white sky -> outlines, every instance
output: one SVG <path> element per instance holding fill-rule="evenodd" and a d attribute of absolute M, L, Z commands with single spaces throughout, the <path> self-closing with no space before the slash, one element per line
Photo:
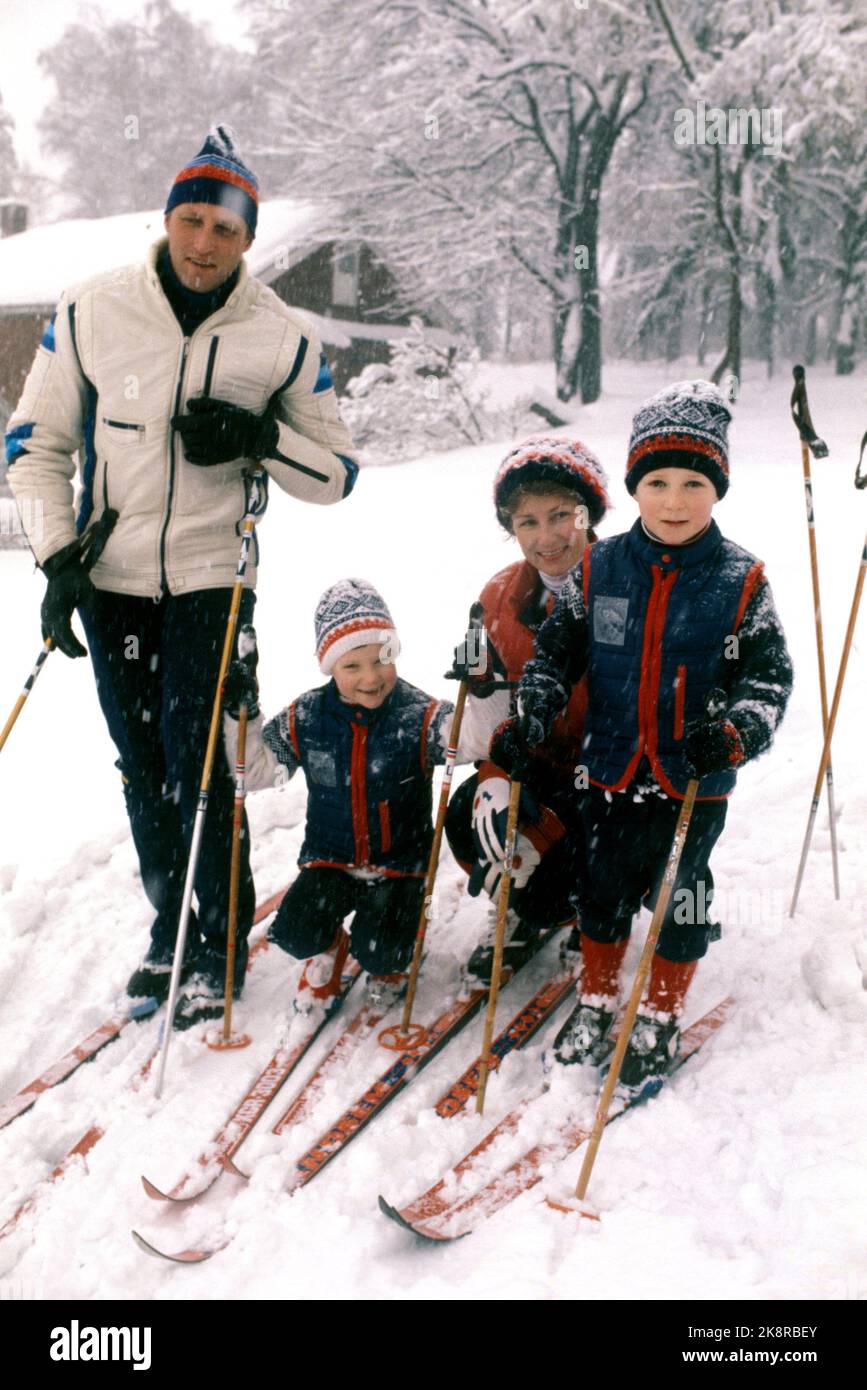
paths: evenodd
<path fill-rule="evenodd" d="M 111 18 L 128 18 L 144 12 L 143 0 L 104 0 L 98 6 L 79 4 L 74 0 L 0 0 L 0 92 L 5 107 L 15 122 L 14 136 L 19 157 L 28 161 L 37 173 L 43 169 L 35 124 L 53 90 L 36 63 L 39 52 L 57 41 L 64 28 L 95 8 Z M 236 12 L 233 0 L 174 0 L 176 8 L 211 26 L 216 36 L 223 42 L 243 46 L 244 22 Z M 99 81 L 99 73 L 82 74 L 82 102 L 87 102 L 88 84 Z"/>

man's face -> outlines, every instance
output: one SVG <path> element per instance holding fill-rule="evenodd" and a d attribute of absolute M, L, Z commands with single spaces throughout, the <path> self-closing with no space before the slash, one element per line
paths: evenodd
<path fill-rule="evenodd" d="M 246 223 L 240 215 L 221 206 L 199 203 L 184 203 L 175 207 L 164 217 L 171 263 L 177 277 L 187 289 L 200 293 L 206 293 L 217 289 L 233 274 L 252 239 Z"/>

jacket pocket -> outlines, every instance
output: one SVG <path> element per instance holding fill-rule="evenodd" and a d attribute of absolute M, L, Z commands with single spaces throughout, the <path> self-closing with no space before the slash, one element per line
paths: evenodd
<path fill-rule="evenodd" d="M 677 669 L 677 674 L 675 680 L 674 739 L 679 740 L 683 738 L 684 728 L 685 695 L 686 677 L 686 665 L 680 665 Z"/>
<path fill-rule="evenodd" d="M 145 425 L 141 423 L 121 421 L 102 416 L 102 424 L 104 428 L 106 441 L 113 447 L 127 447 L 139 445 L 144 442 L 145 434 Z"/>
<path fill-rule="evenodd" d="M 391 848 L 391 831 L 388 801 L 380 801 L 378 805 L 381 839 L 381 849 L 383 853 L 387 853 Z"/>

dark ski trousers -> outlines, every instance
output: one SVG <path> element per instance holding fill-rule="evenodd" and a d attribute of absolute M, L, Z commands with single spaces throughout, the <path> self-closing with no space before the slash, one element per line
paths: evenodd
<path fill-rule="evenodd" d="M 350 928 L 351 952 L 362 968 L 377 976 L 405 971 L 411 960 L 423 897 L 424 881 L 419 878 L 381 876 L 375 879 L 359 879 L 338 868 L 312 866 L 302 869 L 286 894 L 268 934 L 269 939 L 295 958 L 308 958 L 329 949 L 346 917 L 355 912 Z"/>
<path fill-rule="evenodd" d="M 173 953 L 214 698 L 232 593 L 225 588 L 162 597 L 159 601 L 97 590 L 82 617 L 95 675 L 99 700 L 119 756 L 125 800 L 145 891 L 157 915 L 152 927 L 151 955 L 155 958 Z M 187 949 L 196 948 L 201 968 L 220 977 L 225 961 L 233 806 L 233 785 L 220 729 L 195 883 L 201 948 L 191 919 Z M 241 845 L 236 973 L 242 979 L 246 961 L 246 944 L 256 903 L 249 863 L 249 833 L 245 817 Z M 251 621 L 256 596 L 249 589 L 243 592 L 238 625 Z"/>
<path fill-rule="evenodd" d="M 540 929 L 569 919 L 575 912 L 574 898 L 576 882 L 583 874 L 583 845 L 580 825 L 568 830 L 566 835 L 546 851 L 524 887 L 511 890 L 510 903 L 522 922 L 529 926 Z M 450 799 L 445 822 L 445 833 L 453 855 L 463 864 L 473 864 L 476 858 L 472 827 L 472 808 L 477 786 L 477 776 L 473 775 L 460 785 Z"/>
<path fill-rule="evenodd" d="M 643 904 L 653 909 L 669 855 L 681 802 L 645 793 L 641 802 L 634 799 L 634 787 L 613 794 L 592 786 L 581 798 L 580 807 L 585 829 L 587 864 L 585 874 L 579 879 L 578 898 L 581 931 L 598 942 L 616 942 L 630 935 L 633 917 Z M 727 800 L 696 801 L 676 880 L 657 945 L 658 955 L 676 963 L 701 959 L 716 934 L 704 911 L 713 898 L 713 879 L 708 860 L 725 824 Z"/>

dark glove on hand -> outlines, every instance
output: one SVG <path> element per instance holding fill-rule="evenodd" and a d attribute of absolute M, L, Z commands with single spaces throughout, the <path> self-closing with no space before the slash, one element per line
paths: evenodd
<path fill-rule="evenodd" d="M 494 764 L 516 780 L 523 781 L 532 761 L 532 745 L 527 739 L 523 721 L 518 718 L 510 718 L 498 726 L 491 739 L 489 750 L 489 758 Z"/>
<path fill-rule="evenodd" d="M 55 646 L 69 658 L 83 657 L 87 655 L 86 648 L 78 641 L 71 627 L 71 617 L 76 608 L 88 603 L 94 587 L 88 573 L 80 561 L 80 543 L 75 541 L 43 562 L 42 567 L 49 581 L 41 607 L 42 634 L 44 639 L 50 638 Z"/>
<path fill-rule="evenodd" d="M 187 403 L 189 414 L 172 416 L 171 425 L 182 437 L 186 457 L 189 462 L 201 466 L 209 466 L 243 458 L 259 461 L 272 451 L 280 435 L 277 422 L 268 416 L 259 416 L 248 410 L 210 397 L 190 399 Z"/>
<path fill-rule="evenodd" d="M 255 719 L 259 713 L 259 689 L 256 674 L 258 659 L 255 631 L 251 625 L 244 625 L 241 629 L 238 641 L 239 657 L 230 663 L 223 685 L 223 708 L 232 718 L 238 721 L 241 704 L 246 704 L 248 719 Z"/>
<path fill-rule="evenodd" d="M 480 699 L 484 699 L 500 691 L 513 688 L 515 683 L 507 680 L 507 671 L 487 634 L 483 645 L 480 638 L 481 629 L 470 628 L 464 640 L 455 648 L 452 668 L 444 674 L 443 678 L 467 682 L 469 693 Z"/>
<path fill-rule="evenodd" d="M 735 726 L 726 718 L 704 719 L 692 725 L 687 731 L 684 750 L 687 767 L 693 777 L 699 778 L 723 771 L 733 771 L 745 760 L 745 754 L 743 744 Z"/>

